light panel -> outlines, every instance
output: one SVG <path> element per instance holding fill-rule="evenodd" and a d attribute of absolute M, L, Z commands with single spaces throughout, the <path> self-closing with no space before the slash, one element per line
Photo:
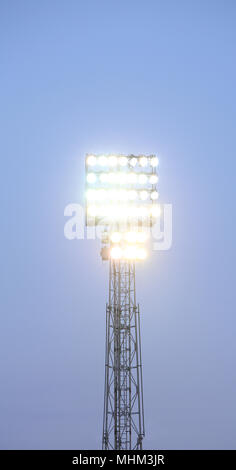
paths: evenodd
<path fill-rule="evenodd" d="M 116 155 L 112 154 L 104 155 L 97 155 L 91 154 L 86 156 L 86 223 L 90 226 L 103 225 L 107 236 L 101 240 L 107 248 L 110 258 L 116 260 L 141 260 L 146 258 L 147 252 L 145 245 L 150 235 L 149 229 L 161 215 L 160 205 L 156 202 L 159 197 L 157 189 L 158 180 L 157 169 L 159 162 L 155 155 Z"/>

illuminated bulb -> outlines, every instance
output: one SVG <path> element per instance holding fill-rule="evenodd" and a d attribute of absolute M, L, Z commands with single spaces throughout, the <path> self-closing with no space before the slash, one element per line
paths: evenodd
<path fill-rule="evenodd" d="M 148 238 L 148 233 L 143 231 L 144 232 L 137 232 L 136 235 L 136 241 L 139 243 L 144 243 Z"/>
<path fill-rule="evenodd" d="M 94 190 L 90 189 L 92 190 L 88 190 L 86 194 L 86 198 L 89 200 L 95 200 L 96 198 L 96 190 Z"/>
<path fill-rule="evenodd" d="M 128 161 L 127 157 L 123 156 L 122 155 L 119 159 L 119 164 L 122 166 L 126 166 L 128 162 Z"/>
<path fill-rule="evenodd" d="M 129 196 L 130 201 L 131 200 L 135 200 L 137 197 L 137 191 L 133 190 L 132 190 L 128 192 Z"/>
<path fill-rule="evenodd" d="M 96 174 L 94 173 L 88 173 L 87 176 L 87 182 L 90 183 L 95 183 L 97 178 L 96 179 Z"/>
<path fill-rule="evenodd" d="M 114 173 L 108 173 L 107 176 L 107 180 L 110 184 L 114 184 L 116 181 L 116 174 Z"/>
<path fill-rule="evenodd" d="M 150 161 L 151 166 L 153 167 L 157 167 L 159 163 L 159 161 L 157 157 L 152 157 Z"/>
<path fill-rule="evenodd" d="M 106 199 L 107 197 L 107 191 L 103 189 L 99 189 L 98 191 L 97 189 L 97 199 L 101 201 L 102 199 L 102 201 Z"/>
<path fill-rule="evenodd" d="M 116 182 L 121 185 L 124 184 L 126 184 L 127 180 L 127 175 L 124 173 L 117 173 L 116 178 Z"/>
<path fill-rule="evenodd" d="M 119 191 L 115 190 L 110 190 L 108 193 L 109 199 L 114 200 L 118 200 L 119 198 Z"/>
<path fill-rule="evenodd" d="M 158 181 L 158 176 L 154 174 L 150 176 L 150 183 L 152 184 L 156 184 Z"/>
<path fill-rule="evenodd" d="M 148 198 L 148 192 L 145 190 L 141 191 L 140 192 L 140 199 L 143 200 L 147 200 Z"/>
<path fill-rule="evenodd" d="M 137 208 L 137 216 L 140 217 L 146 217 L 148 215 L 148 211 L 146 207 L 141 207 L 143 206 Z"/>
<path fill-rule="evenodd" d="M 107 207 L 107 205 L 101 208 L 101 215 L 102 215 L 106 217 L 111 217 L 113 213 L 113 206 L 109 205 Z"/>
<path fill-rule="evenodd" d="M 136 258 L 140 260 L 145 259 L 147 257 L 147 253 L 145 249 L 143 248 L 138 248 L 136 254 Z"/>
<path fill-rule="evenodd" d="M 134 167 L 136 166 L 137 162 L 137 158 L 133 157 L 132 159 L 131 157 L 130 164 L 133 168 Z"/>
<path fill-rule="evenodd" d="M 127 201 L 129 196 L 128 197 L 128 193 L 127 190 L 120 190 L 119 193 L 119 200 L 123 201 Z"/>
<path fill-rule="evenodd" d="M 106 166 L 108 163 L 107 157 L 105 156 L 102 156 L 98 157 L 98 162 L 100 166 Z"/>
<path fill-rule="evenodd" d="M 91 155 L 90 154 L 87 158 L 87 164 L 90 166 L 95 166 L 97 162 L 97 160 L 95 156 Z"/>
<path fill-rule="evenodd" d="M 108 161 L 109 166 L 112 166 L 113 167 L 117 165 L 117 157 L 115 156 L 109 156 Z"/>
<path fill-rule="evenodd" d="M 125 238 L 128 243 L 135 243 L 136 241 L 136 232 L 128 232 L 125 234 Z"/>
<path fill-rule="evenodd" d="M 159 205 L 156 204 L 154 205 L 150 208 L 150 212 L 151 216 L 155 217 L 159 217 L 161 214 L 161 209 Z"/>
<path fill-rule="evenodd" d="M 148 161 L 147 157 L 141 157 L 139 163 L 140 161 L 140 165 L 143 167 L 147 166 L 148 162 Z"/>
<path fill-rule="evenodd" d="M 120 247 L 112 247 L 110 251 L 111 258 L 116 259 L 120 259 L 122 256 L 122 251 Z"/>
<path fill-rule="evenodd" d="M 124 209 L 122 207 L 118 206 L 113 208 L 112 217 L 115 219 L 120 219 L 124 218 L 125 214 L 124 213 Z"/>
<path fill-rule="evenodd" d="M 135 184 L 137 181 L 137 175 L 134 173 L 128 173 L 127 176 L 127 182 L 131 184 Z"/>
<path fill-rule="evenodd" d="M 121 235 L 122 234 L 118 232 L 114 232 L 111 236 L 110 238 L 113 244 L 114 243 L 118 243 L 120 242 L 122 237 Z"/>
<path fill-rule="evenodd" d="M 140 174 L 138 178 L 139 184 L 145 184 L 147 181 L 147 175 L 143 174 Z"/>
<path fill-rule="evenodd" d="M 158 199 L 158 195 L 159 196 L 157 191 L 153 191 L 152 193 L 151 191 L 151 199 L 153 200 L 157 200 Z"/>
<path fill-rule="evenodd" d="M 137 248 L 134 246 L 130 246 L 125 249 L 124 256 L 127 259 L 135 259 L 137 256 Z"/>
<path fill-rule="evenodd" d="M 106 173 L 101 173 L 100 176 L 100 180 L 103 184 L 104 183 L 108 182 L 108 176 L 110 176 Z"/>

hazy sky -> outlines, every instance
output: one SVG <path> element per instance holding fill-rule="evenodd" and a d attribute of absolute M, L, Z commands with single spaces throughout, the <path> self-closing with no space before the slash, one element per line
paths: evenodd
<path fill-rule="evenodd" d="M 69 203 L 82 203 L 84 188 L 84 156 L 86 152 L 160 153 L 160 202 L 173 203 L 173 244 L 170 251 L 153 253 L 152 257 L 137 270 L 137 298 L 141 306 L 141 314 L 146 434 L 144 447 L 148 449 L 235 448 L 236 437 L 235 312 L 235 210 L 236 146 L 235 127 L 236 107 L 235 76 L 236 5 L 233 0 L 217 1 L 122 0 L 118 1 L 64 0 L 0 0 L 0 84 L 1 225 L 0 420 L 0 448 L 5 449 L 88 449 L 101 447 L 104 376 L 105 307 L 108 293 L 108 268 L 99 257 L 99 243 L 91 241 L 69 241 L 64 238 L 64 208 Z"/>

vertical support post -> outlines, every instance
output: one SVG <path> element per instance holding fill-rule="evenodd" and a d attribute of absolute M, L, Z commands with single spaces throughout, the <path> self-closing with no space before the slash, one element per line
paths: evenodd
<path fill-rule="evenodd" d="M 103 428 L 103 449 L 115 449 L 119 450 L 142 449 L 142 440 L 144 436 L 143 386 L 142 381 L 142 374 L 139 307 L 136 303 L 135 272 L 135 262 L 124 260 L 110 260 L 109 277 L 109 302 L 106 313 L 106 338 L 105 371 L 104 407 Z"/>

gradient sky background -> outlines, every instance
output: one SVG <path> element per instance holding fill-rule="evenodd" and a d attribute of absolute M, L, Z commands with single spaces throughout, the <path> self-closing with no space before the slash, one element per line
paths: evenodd
<path fill-rule="evenodd" d="M 170 251 L 156 253 L 137 271 L 137 295 L 142 311 L 142 336 L 146 429 L 145 449 L 236 448 L 235 301 L 235 221 L 236 137 L 235 133 L 236 79 L 235 53 L 236 27 L 236 3 L 232 0 L 220 1 L 118 0 L 114 1 L 70 0 L 54 1 L 0 0 L 0 83 L 1 228 L 0 417 L 0 448 L 5 449 L 96 449 L 101 447 L 104 375 L 105 306 L 108 292 L 108 270 L 99 257 L 99 242 L 64 239 L 64 208 L 68 203 L 82 203 L 84 187 L 84 156 L 86 152 L 159 153 L 161 162 L 159 190 L 162 202 L 173 204 L 173 245 Z"/>

